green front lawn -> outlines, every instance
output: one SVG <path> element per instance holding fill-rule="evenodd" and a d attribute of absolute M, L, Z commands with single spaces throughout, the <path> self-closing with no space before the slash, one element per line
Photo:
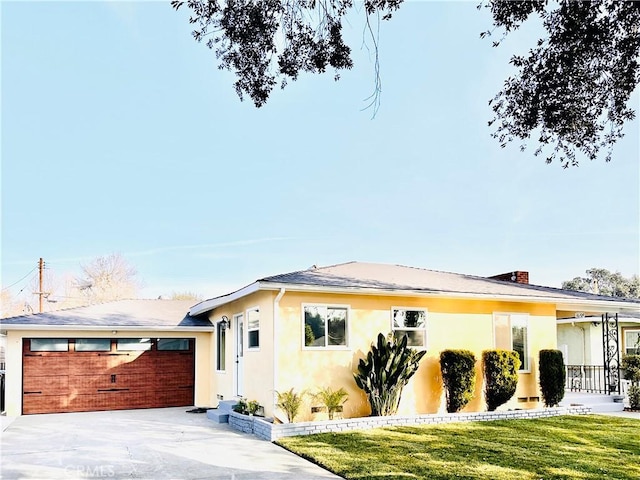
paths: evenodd
<path fill-rule="evenodd" d="M 382 429 L 285 438 L 278 440 L 278 444 L 310 460 L 347 479 L 385 479 L 396 478 L 445 479 L 458 478 L 496 480 L 555 479 L 640 479 L 640 421 L 594 415 L 582 416 L 568 416 L 531 420 L 515 420 L 449 424 L 434 426 L 393 427 Z"/>

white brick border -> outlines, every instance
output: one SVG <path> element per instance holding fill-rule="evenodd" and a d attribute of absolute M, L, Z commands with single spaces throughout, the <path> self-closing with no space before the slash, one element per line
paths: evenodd
<path fill-rule="evenodd" d="M 370 429 L 380 427 L 428 424 L 438 424 L 460 422 L 502 420 L 507 419 L 528 419 L 548 417 L 563 415 L 583 415 L 591 413 L 591 407 L 585 406 L 570 406 L 523 410 L 518 410 L 483 412 L 401 416 L 364 417 L 325 421 L 278 424 L 270 423 L 259 417 L 253 417 L 230 411 L 229 423 L 232 428 L 247 433 L 252 433 L 263 440 L 274 441 L 283 437 L 323 433 Z"/>

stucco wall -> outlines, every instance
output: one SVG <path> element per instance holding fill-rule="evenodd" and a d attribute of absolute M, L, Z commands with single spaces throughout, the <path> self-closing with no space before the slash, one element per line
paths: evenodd
<path fill-rule="evenodd" d="M 391 330 L 391 308 L 395 306 L 427 308 L 428 312 L 427 323 L 427 353 L 417 373 L 404 390 L 399 414 L 417 414 L 444 412 L 446 408 L 440 375 L 439 352 L 450 348 L 464 348 L 473 351 L 478 359 L 476 393 L 475 398 L 464 411 L 486 410 L 482 394 L 482 377 L 480 361 L 482 351 L 494 347 L 493 316 L 495 312 L 529 314 L 528 338 L 531 367 L 529 373 L 521 373 L 517 391 L 512 400 L 501 408 L 530 408 L 540 405 L 535 401 L 528 401 L 539 396 L 537 365 L 537 352 L 544 348 L 556 348 L 556 327 L 555 306 L 549 305 L 487 301 L 468 301 L 444 299 L 317 294 L 287 292 L 281 300 L 277 330 L 279 355 L 276 389 L 315 392 L 319 387 L 344 388 L 349 392 L 349 401 L 344 405 L 344 418 L 364 416 L 370 413 L 366 397 L 353 381 L 353 374 L 360 358 L 365 356 L 378 332 L 387 333 Z M 349 345 L 345 348 L 309 350 L 303 347 L 303 324 L 302 303 L 346 305 L 350 308 L 348 331 Z M 312 401 L 308 400 L 298 419 L 302 421 L 318 418 L 318 414 L 311 414 Z"/>
<path fill-rule="evenodd" d="M 251 400 L 256 400 L 271 411 L 273 403 L 273 301 L 276 293 L 269 291 L 260 291 L 223 306 L 210 312 L 209 319 L 218 329 L 222 317 L 226 316 L 231 322 L 231 328 L 226 331 L 225 371 L 216 370 L 217 346 L 216 333 L 212 334 L 211 372 L 212 380 L 210 387 L 210 399 L 209 406 L 216 406 L 219 400 L 227 400 L 237 398 L 237 382 L 241 382 L 243 396 Z M 248 349 L 247 310 L 258 306 L 260 312 L 259 349 Z M 244 344 L 243 371 L 241 375 L 237 375 L 236 352 L 236 337 L 237 331 L 233 316 L 243 313 L 244 327 L 243 337 Z"/>
<path fill-rule="evenodd" d="M 135 337 L 151 338 L 195 338 L 195 384 L 194 399 L 196 405 L 210 405 L 210 390 L 211 374 L 209 366 L 212 349 L 210 332 L 160 331 L 146 331 L 124 330 L 117 331 L 115 334 L 110 331 L 66 330 L 35 331 L 17 330 L 8 330 L 7 335 L 6 362 L 5 405 L 8 417 L 21 415 L 22 409 L 22 346 L 23 338 L 127 338 Z"/>

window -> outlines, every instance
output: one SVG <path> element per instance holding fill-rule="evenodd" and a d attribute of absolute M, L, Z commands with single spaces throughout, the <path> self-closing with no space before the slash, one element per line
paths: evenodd
<path fill-rule="evenodd" d="M 625 330 L 624 335 L 624 345 L 626 354 L 640 354 L 640 330 Z"/>
<path fill-rule="evenodd" d="M 117 339 L 117 350 L 122 351 L 146 351 L 151 350 L 151 338 L 132 338 L 126 339 Z"/>
<path fill-rule="evenodd" d="M 186 351 L 190 350 L 190 340 L 181 338 L 162 338 L 157 340 L 157 351 Z"/>
<path fill-rule="evenodd" d="M 392 321 L 392 329 L 394 336 L 397 340 L 401 340 L 404 335 L 408 336 L 407 346 L 426 348 L 426 323 L 427 311 L 424 309 L 418 309 L 398 307 L 392 307 L 391 311 Z"/>
<path fill-rule="evenodd" d="M 346 307 L 334 306 L 310 305 L 303 306 L 304 318 L 304 345 L 311 348 L 347 346 L 347 326 L 348 310 Z"/>
<path fill-rule="evenodd" d="M 518 353 L 521 363 L 519 371 L 529 371 L 528 338 L 528 315 L 524 314 L 494 314 L 494 339 L 495 347 L 499 349 L 512 350 Z"/>
<path fill-rule="evenodd" d="M 75 351 L 78 352 L 111 351 L 111 339 L 105 338 L 88 338 L 80 339 L 80 338 L 75 340 Z"/>
<path fill-rule="evenodd" d="M 222 326 L 224 322 L 218 322 L 216 332 L 216 369 L 219 371 L 225 371 L 226 344 L 226 329 Z"/>
<path fill-rule="evenodd" d="M 250 349 L 259 347 L 259 308 L 255 308 L 247 311 L 247 319 L 248 341 L 248 348 Z"/>
<path fill-rule="evenodd" d="M 30 351 L 35 352 L 55 352 L 68 351 L 68 339 L 64 338 L 54 338 L 52 339 L 31 339 L 30 344 Z"/>

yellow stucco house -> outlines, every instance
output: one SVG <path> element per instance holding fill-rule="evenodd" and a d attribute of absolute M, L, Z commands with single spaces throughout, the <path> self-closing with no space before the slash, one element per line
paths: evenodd
<path fill-rule="evenodd" d="M 404 390 L 399 414 L 446 412 L 439 367 L 439 353 L 445 349 L 470 349 L 480 359 L 482 350 L 494 348 L 514 349 L 520 353 L 522 364 L 517 392 L 503 408 L 531 408 L 541 406 L 537 365 L 538 351 L 556 347 L 556 319 L 580 312 L 597 313 L 640 312 L 640 302 L 624 300 L 528 284 L 527 272 L 512 272 L 487 278 L 394 265 L 351 262 L 263 278 L 233 293 L 201 302 L 190 309 L 190 316 L 206 316 L 216 327 L 213 349 L 215 356 L 212 372 L 212 395 L 224 400 L 240 396 L 257 400 L 264 407 L 266 415 L 282 418 L 275 406 L 274 393 L 290 390 L 313 392 L 322 387 L 345 388 L 349 393 L 349 400 L 344 406 L 344 418 L 369 415 L 369 405 L 363 392 L 357 388 L 353 378 L 359 359 L 365 356 L 378 333 L 408 334 L 412 347 L 428 350 L 418 371 Z M 469 411 L 484 410 L 481 367 L 478 361 L 476 397 L 464 410 Z M 298 420 L 312 420 L 312 400 L 306 403 Z"/>
<path fill-rule="evenodd" d="M 352 378 L 359 360 L 366 355 L 378 333 L 409 336 L 411 347 L 428 351 L 420 367 L 403 392 L 399 414 L 446 412 L 439 367 L 439 353 L 445 349 L 470 349 L 479 361 L 483 349 L 502 348 L 517 350 L 522 360 L 518 390 L 503 409 L 541 407 L 537 363 L 539 349 L 556 348 L 556 319 L 576 315 L 599 315 L 603 313 L 639 314 L 640 302 L 530 285 L 527 272 L 514 272 L 487 278 L 394 265 L 353 262 L 262 278 L 235 292 L 194 304 L 164 300 L 132 300 L 1 320 L 0 329 L 6 336 L 6 408 L 9 415 L 36 413 L 196 405 L 204 408 L 241 397 L 260 402 L 267 417 L 285 418 L 275 406 L 276 393 L 289 390 L 313 392 L 322 387 L 345 388 L 350 395 L 342 413 L 345 418 L 369 415 L 369 403 Z M 476 396 L 464 411 L 485 411 L 483 398 L 481 367 L 478 361 Z M 324 413 L 313 413 L 314 402 L 309 395 L 297 420 L 321 419 Z"/>

